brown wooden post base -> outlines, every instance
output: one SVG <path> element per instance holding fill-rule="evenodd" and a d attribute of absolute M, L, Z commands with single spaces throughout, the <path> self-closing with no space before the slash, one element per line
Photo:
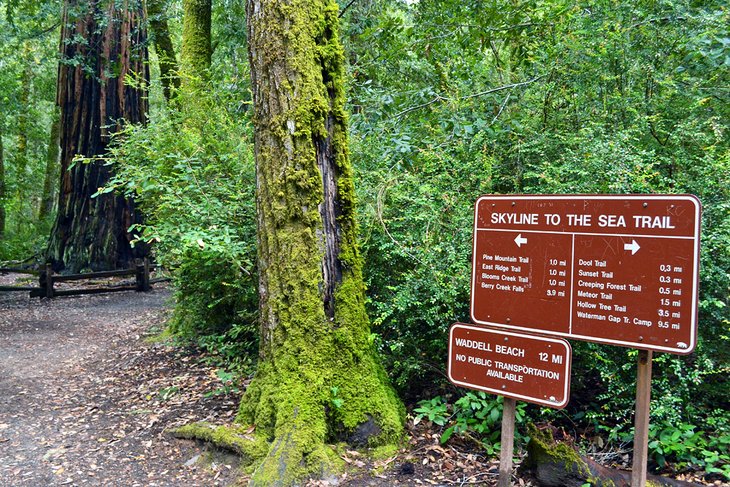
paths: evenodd
<path fill-rule="evenodd" d="M 650 407 L 651 382 L 652 368 L 652 351 L 639 350 L 638 358 L 635 415 L 634 450 L 631 481 L 631 487 L 642 487 L 646 486 L 648 455 L 648 438 Z"/>
<path fill-rule="evenodd" d="M 515 419 L 516 400 L 512 398 L 504 397 L 502 421 L 501 434 L 501 446 L 500 457 L 499 478 L 498 487 L 507 487 L 511 486 L 512 467 L 513 460 L 514 444 Z"/>
<path fill-rule="evenodd" d="M 45 270 L 45 298 L 54 298 L 53 279 L 53 272 L 51 263 L 46 263 Z"/>

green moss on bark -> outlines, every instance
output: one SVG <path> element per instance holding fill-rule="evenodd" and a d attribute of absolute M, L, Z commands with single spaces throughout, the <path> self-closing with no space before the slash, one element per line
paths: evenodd
<path fill-rule="evenodd" d="M 252 485 L 289 485 L 309 476 L 323 477 L 341 468 L 341 461 L 327 444 L 344 441 L 356 447 L 376 447 L 397 442 L 401 437 L 405 410 L 393 390 L 369 341 L 369 322 L 365 309 L 361 259 L 356 240 L 354 188 L 347 144 L 344 104 L 343 51 L 338 36 L 337 3 L 327 0 L 248 0 L 247 7 L 249 50 L 252 69 L 256 145 L 259 263 L 261 303 L 261 358 L 258 370 L 241 403 L 237 423 L 256 425 L 256 433 L 267 441 L 270 449 L 253 476 Z"/>
<path fill-rule="evenodd" d="M 181 56 L 181 72 L 183 85 L 196 85 L 207 80 L 210 67 L 212 54 L 211 33 L 211 16 L 212 0 L 183 0 L 183 26 Z"/>

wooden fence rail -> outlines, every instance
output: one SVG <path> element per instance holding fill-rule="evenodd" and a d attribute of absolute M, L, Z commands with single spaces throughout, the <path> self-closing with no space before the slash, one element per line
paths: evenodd
<path fill-rule="evenodd" d="M 39 287 L 19 286 L 0 286 L 0 291 L 12 292 L 19 291 L 29 292 L 31 297 L 42 297 L 51 298 L 60 296 L 83 295 L 134 290 L 140 292 L 150 291 L 152 282 L 162 282 L 170 279 L 167 278 L 150 279 L 150 270 L 158 266 L 151 266 L 147 258 L 142 263 L 138 263 L 135 267 L 128 269 L 64 275 L 54 274 L 50 264 L 46 264 L 45 269 L 39 270 L 0 268 L 0 272 L 5 273 L 9 272 L 30 274 L 38 276 Z M 73 289 L 58 289 L 53 286 L 63 282 L 99 279 L 113 277 L 135 276 L 135 284 L 121 284 L 102 287 L 97 287 Z"/>
<path fill-rule="evenodd" d="M 33 269 L 19 268 L 0 268 L 0 274 L 14 273 L 23 274 L 35 275 L 39 275 L 41 271 Z"/>

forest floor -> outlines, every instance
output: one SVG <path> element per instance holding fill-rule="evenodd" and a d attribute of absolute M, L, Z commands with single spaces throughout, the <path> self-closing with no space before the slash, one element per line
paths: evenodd
<path fill-rule="evenodd" d="M 149 293 L 125 292 L 48 300 L 27 297 L 26 293 L 0 293 L 0 486 L 217 486 L 246 484 L 236 456 L 193 441 L 174 438 L 167 431 L 195 420 L 228 425 L 234 418 L 241 393 L 223 389 L 214 364 L 200 351 L 150 339 L 162 330 L 169 308 L 170 292 L 159 285 Z M 337 478 L 309 482 L 309 486 L 341 485 L 348 486 L 497 485 L 498 461 L 468 443 L 450 442 L 446 446 L 439 443 L 440 432 L 425 422 L 416 425 L 408 421 L 409 441 L 406 447 L 390 458 L 372 462 L 356 451 L 347 451 L 342 458 L 351 468 Z M 516 477 L 514 485 L 531 486 L 530 479 Z M 0 275 L 0 284 L 8 284 L 15 279 Z"/>

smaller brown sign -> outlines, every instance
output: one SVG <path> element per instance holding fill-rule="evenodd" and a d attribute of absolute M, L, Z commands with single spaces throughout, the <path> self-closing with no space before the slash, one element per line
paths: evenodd
<path fill-rule="evenodd" d="M 571 347 L 566 340 L 501 330 L 494 328 L 478 327 L 457 323 L 450 328 L 448 371 L 449 380 L 456 385 L 483 391 L 545 406 L 560 409 L 567 405 L 569 397 L 571 361 Z"/>

